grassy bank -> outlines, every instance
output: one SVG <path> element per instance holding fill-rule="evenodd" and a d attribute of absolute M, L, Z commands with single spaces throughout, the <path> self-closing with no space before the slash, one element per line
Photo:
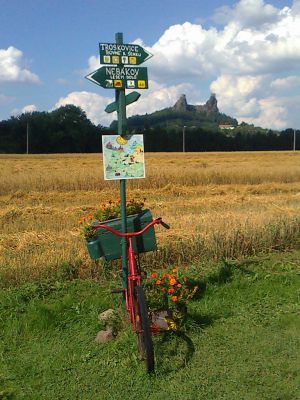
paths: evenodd
<path fill-rule="evenodd" d="M 146 376 L 143 365 L 137 358 L 135 341 L 129 325 L 123 314 L 119 298 L 110 294 L 110 287 L 119 284 L 114 282 L 117 278 L 114 274 L 102 272 L 101 279 L 67 280 L 57 277 L 51 282 L 28 283 L 23 286 L 0 290 L 0 399 L 32 400 L 41 399 L 85 400 L 96 399 L 136 399 L 213 400 L 219 399 L 272 400 L 276 399 L 293 400 L 300 398 L 299 360 L 300 356 L 299 283 L 300 252 L 284 254 L 276 253 L 262 258 L 253 258 L 243 262 L 221 263 L 200 269 L 198 264 L 189 266 L 187 273 L 200 285 L 199 295 L 190 304 L 187 331 L 182 335 L 156 336 L 155 341 L 157 372 L 152 376 Z M 117 309 L 120 316 L 118 336 L 115 341 L 102 345 L 96 344 L 93 339 L 101 327 L 96 315 L 109 307 Z M 78 276 L 65 266 L 64 276 L 74 277 Z"/>

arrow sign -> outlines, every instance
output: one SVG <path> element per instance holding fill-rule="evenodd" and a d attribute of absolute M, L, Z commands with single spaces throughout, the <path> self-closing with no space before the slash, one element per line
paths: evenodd
<path fill-rule="evenodd" d="M 148 82 L 147 67 L 133 67 L 117 66 L 119 67 L 111 66 L 102 67 L 90 74 L 86 76 L 86 78 L 99 85 L 105 88 L 116 89 L 148 89 Z"/>
<path fill-rule="evenodd" d="M 125 100 L 125 102 L 126 106 L 138 100 L 140 96 L 140 93 L 134 91 L 134 92 L 131 93 L 126 95 Z M 106 112 L 109 113 L 113 112 L 118 110 L 118 102 L 116 101 L 114 102 L 109 104 L 105 109 Z"/>
<path fill-rule="evenodd" d="M 100 61 L 101 64 L 112 64 L 139 65 L 146 61 L 153 56 L 153 55 L 142 47 L 138 45 L 134 44 L 128 44 L 106 43 L 99 43 Z"/>

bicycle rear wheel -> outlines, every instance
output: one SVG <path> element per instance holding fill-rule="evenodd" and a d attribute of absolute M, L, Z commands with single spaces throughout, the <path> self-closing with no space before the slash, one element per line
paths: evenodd
<path fill-rule="evenodd" d="M 138 345 L 141 358 L 145 360 L 148 374 L 154 371 L 154 352 L 152 339 L 149 321 L 148 314 L 148 308 L 146 302 L 144 291 L 142 286 L 135 286 L 135 298 L 136 328 L 138 339 Z"/>

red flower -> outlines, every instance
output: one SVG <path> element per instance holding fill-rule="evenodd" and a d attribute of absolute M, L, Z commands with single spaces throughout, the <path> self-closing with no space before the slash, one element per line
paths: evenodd
<path fill-rule="evenodd" d="M 176 282 L 177 284 L 176 279 L 172 278 L 170 280 L 170 285 L 172 286 L 176 284 Z"/>

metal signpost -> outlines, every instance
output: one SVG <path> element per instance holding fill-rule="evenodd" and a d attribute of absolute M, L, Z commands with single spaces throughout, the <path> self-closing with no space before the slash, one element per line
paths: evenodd
<path fill-rule="evenodd" d="M 118 43 L 116 38 L 116 43 L 99 43 L 100 61 L 101 64 L 117 64 L 134 65 L 138 65 L 146 61 L 153 55 L 140 46 L 135 44 L 128 44 Z"/>
<path fill-rule="evenodd" d="M 101 86 L 105 88 L 126 89 L 148 89 L 148 83 L 147 68 L 143 67 L 137 67 L 115 66 L 106 66 L 100 68 L 96 71 L 87 76 L 88 79 Z"/>
<path fill-rule="evenodd" d="M 109 89 L 115 89 L 115 101 L 107 106 L 105 110 L 108 114 L 117 110 L 118 118 L 118 135 L 126 141 L 127 129 L 126 106 L 138 100 L 141 95 L 135 91 L 125 96 L 125 89 L 148 89 L 148 81 L 147 68 L 143 67 L 134 67 L 150 59 L 153 55 L 139 45 L 133 44 L 123 44 L 123 33 L 116 33 L 115 37 L 116 43 L 99 43 L 100 63 L 106 65 L 86 76 L 86 78 L 103 87 Z M 126 179 L 120 179 L 121 218 L 122 224 L 122 233 L 127 232 L 126 208 Z M 122 266 L 123 286 L 127 287 L 127 245 L 126 238 L 122 238 Z"/>

